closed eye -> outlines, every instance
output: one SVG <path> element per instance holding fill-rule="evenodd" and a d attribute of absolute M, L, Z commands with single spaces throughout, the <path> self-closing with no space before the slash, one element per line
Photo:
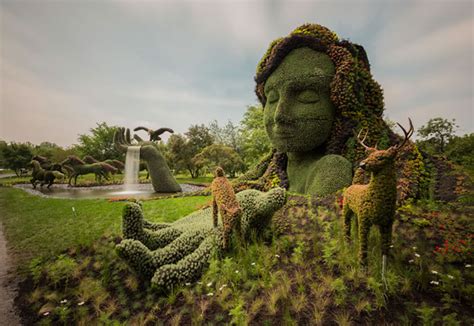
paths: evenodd
<path fill-rule="evenodd" d="M 267 102 L 272 104 L 273 103 L 277 102 L 279 98 L 279 94 L 274 90 L 272 90 L 268 92 L 267 97 Z"/>
<path fill-rule="evenodd" d="M 300 92 L 297 96 L 297 100 L 302 103 L 315 103 L 319 101 L 320 100 L 320 96 L 319 95 L 316 91 L 307 89 Z"/>

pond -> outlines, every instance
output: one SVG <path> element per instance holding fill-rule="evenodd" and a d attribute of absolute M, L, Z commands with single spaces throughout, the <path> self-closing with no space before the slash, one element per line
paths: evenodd
<path fill-rule="evenodd" d="M 152 185 L 148 183 L 144 184 L 139 184 L 134 191 L 125 191 L 123 185 L 114 185 L 85 187 L 70 187 L 65 184 L 55 184 L 49 190 L 45 186 L 41 189 L 38 185 L 36 189 L 33 189 L 31 184 L 18 184 L 14 187 L 22 189 L 31 194 L 44 197 L 55 198 L 80 199 L 91 199 L 104 198 L 108 199 L 129 198 L 139 198 L 144 199 L 162 197 L 172 195 L 175 193 L 158 193 L 154 192 Z M 192 192 L 204 189 L 206 187 L 197 185 L 185 184 L 180 184 L 183 193 Z"/>

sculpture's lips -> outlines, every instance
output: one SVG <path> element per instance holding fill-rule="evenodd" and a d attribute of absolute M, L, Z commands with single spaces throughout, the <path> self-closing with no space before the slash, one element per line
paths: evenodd
<path fill-rule="evenodd" d="M 291 123 L 281 124 L 276 124 L 273 129 L 274 135 L 275 136 L 282 138 L 291 138 L 297 136 L 299 132 L 299 126 L 303 125 L 304 124 L 313 123 L 317 121 L 327 121 L 330 119 L 323 117 L 318 118 L 320 117 L 315 118 L 313 117 L 314 118 L 300 119 L 291 121 Z"/>

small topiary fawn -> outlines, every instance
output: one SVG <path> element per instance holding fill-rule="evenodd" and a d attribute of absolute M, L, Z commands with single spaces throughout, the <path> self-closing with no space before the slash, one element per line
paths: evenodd
<path fill-rule="evenodd" d="M 241 213 L 241 208 L 236 198 L 235 193 L 231 184 L 225 176 L 224 171 L 220 166 L 215 171 L 215 177 L 211 185 L 211 190 L 213 197 L 213 221 L 214 227 L 217 227 L 218 221 L 218 214 L 220 214 L 223 225 L 223 248 L 227 250 L 232 230 L 240 226 L 238 224 Z"/>
<path fill-rule="evenodd" d="M 365 148 L 368 153 L 368 157 L 360 163 L 360 168 L 371 173 L 370 184 L 363 185 L 355 184 L 347 188 L 344 193 L 343 200 L 343 208 L 342 212 L 344 219 L 345 236 L 348 241 L 350 239 L 351 225 L 351 219 L 354 213 L 357 217 L 359 232 L 359 259 L 362 266 L 367 265 L 367 258 L 368 236 L 371 225 L 378 225 L 382 239 L 383 271 L 385 270 L 386 260 L 386 256 L 391 243 L 392 227 L 395 211 L 397 192 L 397 180 L 395 166 L 395 160 L 399 149 L 403 147 L 413 133 L 414 129 L 411 119 L 409 119 L 410 127 L 408 133 L 401 125 L 397 123 L 404 132 L 404 140 L 399 144 L 392 146 L 385 150 L 380 150 L 375 147 L 369 147 L 364 144 L 367 134 L 360 140 L 361 130 L 357 136 L 358 142 Z"/>

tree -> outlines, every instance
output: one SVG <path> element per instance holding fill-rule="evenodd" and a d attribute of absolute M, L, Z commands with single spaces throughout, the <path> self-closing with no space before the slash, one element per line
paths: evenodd
<path fill-rule="evenodd" d="M 241 136 L 241 131 L 238 126 L 234 125 L 230 119 L 224 127 L 219 127 L 217 120 L 213 120 L 209 125 L 209 129 L 212 136 L 214 140 L 214 143 L 224 145 L 233 148 L 237 153 L 241 154 L 241 145 L 242 141 Z"/>
<path fill-rule="evenodd" d="M 455 122 L 455 119 L 449 120 L 438 117 L 437 118 L 433 118 L 428 121 L 427 124 L 420 127 L 417 132 L 421 139 L 419 142 L 420 146 L 430 152 L 430 149 L 434 150 L 438 154 L 444 153 L 446 145 L 453 138 L 455 130 L 458 127 Z"/>
<path fill-rule="evenodd" d="M 4 148 L 8 147 L 8 145 L 5 141 L 1 140 L 0 143 L 0 168 L 4 168 L 6 167 L 6 163 L 4 157 L 4 153 L 3 155 Z"/>
<path fill-rule="evenodd" d="M 199 176 L 199 169 L 194 163 L 192 159 L 194 155 L 193 147 L 186 137 L 180 134 L 172 134 L 168 140 L 167 146 L 169 150 L 170 166 L 177 171 L 181 171 L 185 170 L 189 172 L 192 178 L 195 178 Z"/>
<path fill-rule="evenodd" d="M 445 153 L 448 158 L 452 161 L 462 165 L 467 168 L 474 169 L 474 133 L 470 133 L 472 134 L 467 134 L 461 137 L 454 136 L 450 141 L 446 147 Z"/>
<path fill-rule="evenodd" d="M 205 167 L 212 170 L 219 166 L 223 168 L 226 173 L 231 177 L 235 177 L 237 172 L 242 172 L 245 166 L 243 160 L 235 150 L 228 146 L 223 145 L 219 144 L 214 144 L 204 148 L 200 153 L 196 155 L 193 159 L 195 165 L 201 167 Z"/>
<path fill-rule="evenodd" d="M 5 164 L 5 167 L 10 169 L 14 171 L 17 176 L 21 176 L 21 170 L 26 169 L 33 156 L 32 150 L 32 146 L 29 144 L 14 143 L 10 143 L 10 145 L 2 148 L 2 152 Z"/>
<path fill-rule="evenodd" d="M 78 139 L 79 141 L 78 149 L 79 149 L 82 155 L 90 155 L 98 160 L 103 161 L 109 159 L 116 159 L 120 160 L 123 159 L 123 154 L 119 151 L 115 149 L 113 140 L 114 134 L 118 127 L 114 126 L 108 126 L 106 122 L 97 123 L 97 127 L 89 129 L 92 135 L 81 134 Z"/>
<path fill-rule="evenodd" d="M 242 156 L 244 159 L 247 166 L 252 166 L 259 162 L 260 158 L 271 150 L 271 144 L 264 127 L 264 121 L 263 108 L 260 106 L 249 106 L 246 111 L 243 119 L 240 123 L 241 127 Z"/>
<path fill-rule="evenodd" d="M 185 134 L 187 138 L 192 150 L 194 154 L 193 156 L 198 153 L 207 146 L 211 145 L 214 141 L 212 136 L 210 132 L 210 129 L 203 124 L 199 125 L 191 125 L 188 130 Z"/>

